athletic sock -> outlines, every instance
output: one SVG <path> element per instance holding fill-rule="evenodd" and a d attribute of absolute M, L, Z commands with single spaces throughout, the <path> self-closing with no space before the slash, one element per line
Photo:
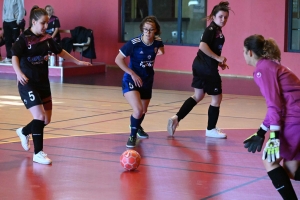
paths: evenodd
<path fill-rule="evenodd" d="M 297 181 L 300 181 L 300 168 L 299 166 L 297 170 L 296 170 L 294 179 Z"/>
<path fill-rule="evenodd" d="M 139 129 L 140 129 L 144 130 L 143 129 L 141 126 L 142 123 L 145 117 L 145 114 L 143 114 L 141 118 L 139 120 L 140 126 L 139 124 Z"/>
<path fill-rule="evenodd" d="M 24 128 L 23 126 L 22 133 L 26 136 L 28 135 L 31 134 L 32 127 L 33 121 L 32 119 L 32 121 L 28 123 Z"/>
<path fill-rule="evenodd" d="M 274 169 L 268 172 L 268 174 L 273 184 L 276 189 L 280 194 L 284 200 L 297 200 L 297 197 L 294 190 L 288 175 L 284 169 L 280 166 L 280 167 Z"/>
<path fill-rule="evenodd" d="M 131 114 L 130 121 L 131 132 L 130 136 L 133 137 L 137 137 L 137 134 L 138 128 L 140 125 L 140 119 L 135 119 Z"/>
<path fill-rule="evenodd" d="M 219 117 L 220 107 L 215 107 L 211 105 L 210 104 L 208 111 L 208 124 L 207 128 L 208 130 L 212 130 L 212 129 L 216 128 L 216 125 Z"/>
<path fill-rule="evenodd" d="M 44 121 L 34 119 L 32 122 L 32 137 L 34 145 L 34 153 L 36 154 L 41 151 L 43 150 L 43 135 L 44 125 Z"/>
<path fill-rule="evenodd" d="M 192 110 L 195 105 L 197 105 L 197 102 L 191 97 L 189 97 L 184 103 L 181 107 L 177 114 L 176 114 L 178 117 L 178 122 L 182 119 Z"/>

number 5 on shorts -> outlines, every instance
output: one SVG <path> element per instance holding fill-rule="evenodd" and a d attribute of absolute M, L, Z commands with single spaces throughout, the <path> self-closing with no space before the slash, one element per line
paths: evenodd
<path fill-rule="evenodd" d="M 30 91 L 28 92 L 30 100 L 33 101 L 35 100 L 35 95 L 34 97 L 33 91 Z"/>

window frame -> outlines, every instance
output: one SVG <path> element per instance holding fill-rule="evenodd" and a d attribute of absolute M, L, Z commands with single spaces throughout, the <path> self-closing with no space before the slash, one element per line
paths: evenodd
<path fill-rule="evenodd" d="M 286 47 L 287 52 L 289 52 L 300 53 L 300 49 L 298 50 L 292 49 L 292 29 L 293 31 L 292 27 L 293 11 L 293 0 L 287 0 L 287 8 L 288 6 L 287 13 L 288 11 L 287 16 L 288 20 L 287 21 L 287 30 L 288 28 L 287 34 L 288 32 L 286 40 L 287 42 L 287 49 Z M 298 29 L 299 31 L 300 29 L 300 28 Z"/>
<path fill-rule="evenodd" d="M 121 13 L 120 20 L 120 42 L 124 43 L 129 42 L 125 40 L 125 1 L 127 0 L 119 0 L 120 2 L 120 9 Z M 182 31 L 182 8 L 183 0 L 178 0 L 178 6 L 177 15 L 178 13 L 177 20 L 177 33 L 181 33 Z M 199 44 L 192 44 L 182 43 L 182 39 L 180 34 L 178 34 L 177 37 L 177 43 L 173 43 L 165 42 L 163 43 L 167 45 L 178 46 L 199 46 Z M 153 15 L 153 2 L 152 0 L 148 0 L 148 11 L 149 15 Z M 207 1 L 209 0 L 205 0 L 206 9 L 205 11 L 207 15 Z"/>

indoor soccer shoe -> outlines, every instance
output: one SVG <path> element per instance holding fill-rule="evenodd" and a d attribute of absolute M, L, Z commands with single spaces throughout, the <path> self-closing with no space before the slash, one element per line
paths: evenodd
<path fill-rule="evenodd" d="M 22 132 L 23 127 L 19 128 L 16 130 L 16 132 L 19 137 L 21 141 L 21 144 L 23 148 L 25 151 L 29 151 L 30 149 L 30 145 L 29 138 L 30 140 L 30 135 L 25 136 Z"/>
<path fill-rule="evenodd" d="M 143 128 L 139 128 L 141 129 L 138 129 L 137 136 L 140 138 L 149 138 L 149 135 L 145 132 L 144 132 Z"/>
<path fill-rule="evenodd" d="M 139 138 L 149 138 L 149 135 L 145 132 L 144 131 L 142 127 L 138 129 L 137 134 Z M 129 125 L 130 130 L 131 128 L 131 126 Z"/>
<path fill-rule="evenodd" d="M 46 153 L 45 153 L 42 151 L 41 151 L 38 153 L 33 155 L 33 161 L 37 163 L 44 164 L 50 164 L 52 163 L 51 159 L 48 158 Z"/>
<path fill-rule="evenodd" d="M 206 130 L 206 137 L 210 137 L 223 139 L 227 138 L 227 135 L 220 130 L 221 129 L 215 128 L 211 130 Z"/>
<path fill-rule="evenodd" d="M 135 147 L 136 143 L 136 137 L 130 136 L 128 139 L 126 146 L 126 147 L 131 148 Z"/>
<path fill-rule="evenodd" d="M 172 117 L 168 120 L 167 130 L 170 136 L 173 136 L 177 127 L 179 123 L 178 122 L 178 118 L 176 115 Z"/>

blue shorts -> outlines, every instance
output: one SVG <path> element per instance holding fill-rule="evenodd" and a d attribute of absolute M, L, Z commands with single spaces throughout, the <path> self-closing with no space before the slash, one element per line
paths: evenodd
<path fill-rule="evenodd" d="M 152 83 L 150 84 L 145 83 L 144 82 L 142 87 L 136 87 L 133 81 L 134 80 L 123 80 L 122 83 L 122 88 L 123 96 L 126 92 L 133 91 L 138 91 L 140 94 L 140 98 L 143 99 L 150 99 L 152 98 Z M 150 85 L 151 85 L 151 87 L 149 87 Z"/>
<path fill-rule="evenodd" d="M 50 97 L 51 97 L 51 90 L 49 80 L 48 82 L 40 83 L 33 83 L 29 81 L 26 85 L 21 85 L 23 84 L 18 83 L 18 87 L 20 96 L 26 108 L 28 109 L 34 106 L 43 104 L 43 99 Z"/>

